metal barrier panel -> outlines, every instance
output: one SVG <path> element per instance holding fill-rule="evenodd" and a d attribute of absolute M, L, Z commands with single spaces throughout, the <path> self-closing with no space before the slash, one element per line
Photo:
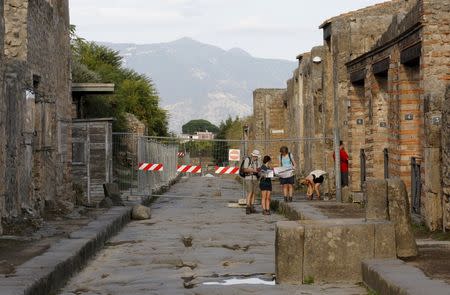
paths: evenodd
<path fill-rule="evenodd" d="M 137 164 L 138 166 L 137 151 L 139 136 L 135 134 L 113 133 L 113 181 L 117 183 L 121 192 L 130 195 L 137 185 Z"/>
<path fill-rule="evenodd" d="M 122 193 L 129 195 L 150 195 L 154 190 L 167 185 L 177 177 L 177 155 L 178 147 L 175 143 L 165 144 L 146 136 L 140 136 L 135 134 L 119 133 L 113 133 L 113 179 L 119 186 Z M 147 171 L 139 170 L 139 166 L 143 163 L 162 164 L 162 171 Z"/>

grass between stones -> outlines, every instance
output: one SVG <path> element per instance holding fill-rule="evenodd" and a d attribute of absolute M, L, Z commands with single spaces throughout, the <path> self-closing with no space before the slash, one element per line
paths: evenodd
<path fill-rule="evenodd" d="M 413 228 L 414 234 L 416 238 L 424 239 L 425 238 L 442 241 L 450 241 L 450 232 L 448 232 L 436 231 L 432 232 L 427 229 L 425 225 L 421 224 L 420 225 L 414 224 L 413 223 Z"/>

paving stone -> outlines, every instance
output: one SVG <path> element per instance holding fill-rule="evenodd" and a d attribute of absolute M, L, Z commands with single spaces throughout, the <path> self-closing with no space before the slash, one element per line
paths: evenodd
<path fill-rule="evenodd" d="M 246 215 L 244 209 L 227 207 L 228 201 L 241 194 L 240 185 L 232 179 L 213 179 L 213 185 L 227 187 L 223 192 L 221 198 L 201 199 L 161 198 L 152 205 L 152 220 L 132 221 L 116 236 L 109 241 L 106 246 L 84 270 L 74 277 L 60 294 L 71 294 L 81 286 L 85 289 L 84 294 L 245 294 L 301 294 L 304 290 L 308 294 L 367 294 L 365 289 L 353 284 L 340 284 L 291 286 L 287 285 L 265 286 L 242 285 L 236 286 L 206 286 L 202 283 L 209 281 L 222 281 L 229 278 L 246 276 L 264 278 L 270 280 L 275 273 L 275 229 L 277 221 L 286 221 L 283 217 L 278 215 L 264 216 L 260 214 Z M 213 194 L 203 185 L 204 179 L 199 177 L 191 177 L 188 182 L 179 183 L 172 187 L 169 195 L 201 194 Z M 192 237 L 192 247 L 186 247 L 182 239 L 187 236 Z M 187 280 L 188 276 L 195 276 L 191 281 Z M 189 285 L 193 289 L 185 289 Z"/>

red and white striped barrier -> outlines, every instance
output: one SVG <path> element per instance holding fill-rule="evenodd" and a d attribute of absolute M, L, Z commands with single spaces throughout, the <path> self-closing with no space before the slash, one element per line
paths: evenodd
<path fill-rule="evenodd" d="M 139 170 L 142 171 L 163 171 L 163 164 L 145 163 L 140 163 L 139 166 Z"/>
<path fill-rule="evenodd" d="M 177 172 L 184 173 L 201 173 L 201 166 L 185 165 L 179 165 L 177 168 Z"/>
<path fill-rule="evenodd" d="M 218 174 L 222 174 L 220 175 L 227 174 L 239 174 L 239 167 L 216 167 L 215 169 L 215 173 Z"/>

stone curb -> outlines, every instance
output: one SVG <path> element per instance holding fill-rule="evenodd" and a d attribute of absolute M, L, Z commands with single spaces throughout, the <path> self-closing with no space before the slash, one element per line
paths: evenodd
<path fill-rule="evenodd" d="M 317 220 L 328 219 L 328 217 L 324 215 L 317 209 L 303 202 L 287 203 L 283 201 L 278 201 L 278 213 L 284 216 L 288 219 L 292 221 L 299 220 Z"/>
<path fill-rule="evenodd" d="M 433 280 L 428 277 L 419 269 L 409 265 L 398 259 L 374 259 L 363 261 L 362 268 L 363 282 L 371 289 L 375 291 L 379 294 L 388 295 L 421 295 L 425 294 L 442 295 L 449 295 L 450 285 L 440 280 Z M 286 203 L 282 201 L 278 201 L 278 212 L 290 220 L 318 220 L 329 219 L 324 215 L 315 208 L 302 202 Z M 448 246 L 448 242 L 443 242 L 439 243 L 433 242 L 442 246 Z M 424 246 L 431 243 L 428 241 L 423 241 Z"/>
<path fill-rule="evenodd" d="M 363 261 L 362 265 L 363 281 L 369 288 L 375 291 L 379 294 L 388 295 L 421 295 L 425 294 L 442 295 L 449 295 L 450 285 L 443 281 L 439 280 L 433 280 L 428 277 L 418 268 L 408 265 L 400 259 L 377 259 L 375 260 L 367 260 Z"/>
<path fill-rule="evenodd" d="M 83 228 L 70 234 L 68 238 L 60 240 L 51 246 L 45 253 L 30 260 L 16 268 L 16 272 L 11 275 L 0 277 L 0 294 L 5 295 L 42 295 L 55 294 L 58 290 L 64 286 L 67 281 L 71 276 L 82 268 L 98 251 L 104 247 L 105 242 L 122 229 L 131 219 L 131 207 L 113 207 Z"/>

